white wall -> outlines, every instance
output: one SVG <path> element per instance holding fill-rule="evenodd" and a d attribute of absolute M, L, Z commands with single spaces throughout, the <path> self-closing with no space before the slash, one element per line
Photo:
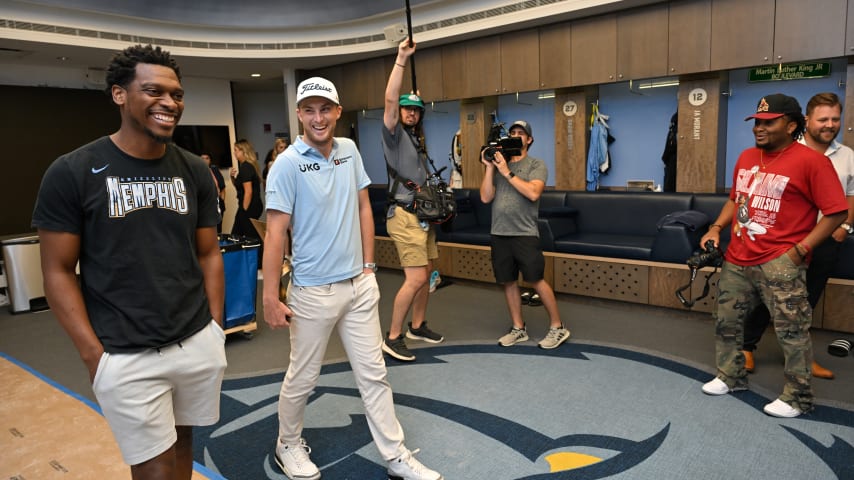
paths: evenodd
<path fill-rule="evenodd" d="M 186 77 L 181 80 L 185 90 L 185 109 L 182 117 L 181 124 L 186 125 L 225 125 L 229 126 L 230 143 L 233 144 L 236 140 L 234 122 L 233 107 L 230 82 L 226 80 Z M 222 232 L 230 232 L 234 221 L 234 215 L 237 210 L 237 202 L 236 191 L 230 180 L 229 169 L 220 169 L 226 181 L 226 209 L 222 227 Z"/>
<path fill-rule="evenodd" d="M 237 91 L 233 92 L 234 112 L 237 138 L 245 138 L 252 144 L 258 154 L 259 166 L 263 171 L 263 162 L 267 153 L 273 146 L 276 132 L 289 132 L 288 117 L 286 110 L 284 84 L 280 90 L 268 92 L 262 91 L 253 92 Z M 270 125 L 270 130 L 265 133 L 264 128 L 265 123 Z"/>

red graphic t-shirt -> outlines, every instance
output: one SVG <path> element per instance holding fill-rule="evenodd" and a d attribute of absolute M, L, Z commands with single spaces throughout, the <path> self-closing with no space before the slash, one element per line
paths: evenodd
<path fill-rule="evenodd" d="M 825 156 L 799 143 L 793 143 L 779 152 L 770 153 L 757 148 L 750 148 L 743 151 L 736 164 L 733 176 L 733 186 L 729 196 L 736 204 L 732 226 L 732 240 L 726 252 L 727 261 L 742 266 L 762 264 L 781 255 L 805 237 L 815 227 L 818 210 L 827 216 L 847 209 L 846 199 L 831 161 Z"/>

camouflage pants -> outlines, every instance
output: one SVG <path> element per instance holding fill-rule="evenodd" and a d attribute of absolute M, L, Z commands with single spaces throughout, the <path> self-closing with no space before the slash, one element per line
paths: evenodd
<path fill-rule="evenodd" d="M 808 302 L 805 278 L 806 265 L 795 265 L 786 253 L 764 264 L 753 266 L 739 266 L 725 261 L 718 284 L 719 294 L 713 317 L 716 323 L 716 360 L 719 378 L 734 390 L 747 388 L 747 373 L 744 367 L 744 357 L 742 353 L 745 321 L 760 302 L 765 304 L 770 312 L 777 338 L 785 357 L 784 373 L 786 382 L 780 399 L 804 412 L 812 410 L 813 395 L 810 383 L 812 348 L 809 333 L 811 322 L 812 310 Z"/>

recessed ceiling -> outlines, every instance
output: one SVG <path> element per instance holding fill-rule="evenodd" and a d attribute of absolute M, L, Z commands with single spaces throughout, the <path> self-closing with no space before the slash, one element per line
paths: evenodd
<path fill-rule="evenodd" d="M 263 0 L 147 0 L 140 2 L 105 0 L 1 0 L 0 5 L 0 68 L 28 65 L 73 68 L 104 68 L 113 53 L 133 43 L 151 43 L 162 45 L 176 57 L 185 76 L 224 79 L 249 84 L 281 79 L 285 69 L 311 69 L 395 53 L 397 42 L 384 38 L 384 28 L 406 24 L 405 2 L 401 0 L 322 0 L 314 2 Z M 411 0 L 414 37 L 423 48 L 466 39 L 593 15 L 663 1 L 659 0 L 527 0 L 523 1 L 457 0 Z M 261 79 L 249 78 L 250 73 L 261 73 Z"/>
<path fill-rule="evenodd" d="M 283 0 L 241 0 L 201 0 L 197 1 L 165 0 L 125 1 L 105 0 L 27 0 L 29 4 L 105 14 L 127 16 L 163 22 L 210 26 L 252 28 L 296 28 L 343 23 L 397 11 L 404 17 L 405 0 L 368 0 L 364 1 L 342 0 L 322 0 L 314 2 Z M 435 0 L 409 0 L 412 8 L 429 3 L 442 3 Z"/>

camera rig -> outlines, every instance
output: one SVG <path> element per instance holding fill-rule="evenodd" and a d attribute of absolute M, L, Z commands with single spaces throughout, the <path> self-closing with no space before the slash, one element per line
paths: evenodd
<path fill-rule="evenodd" d="M 491 162 L 495 162 L 495 154 L 500 151 L 504 157 L 508 160 L 512 157 L 521 155 L 522 151 L 522 138 L 505 136 L 500 138 L 496 141 L 493 141 L 482 147 L 485 159 Z"/>
<path fill-rule="evenodd" d="M 704 251 L 701 252 L 688 258 L 686 262 L 690 268 L 690 279 L 688 283 L 676 290 L 675 294 L 681 303 L 687 308 L 692 308 L 695 303 L 708 295 L 710 290 L 710 279 L 721 265 L 723 260 L 723 256 L 721 250 L 715 245 L 713 240 L 707 240 L 704 246 Z M 707 274 L 705 278 L 705 283 L 701 295 L 691 300 L 684 296 L 683 292 L 690 289 L 697 275 L 698 271 L 706 266 L 710 266 L 714 267 L 713 271 Z"/>

